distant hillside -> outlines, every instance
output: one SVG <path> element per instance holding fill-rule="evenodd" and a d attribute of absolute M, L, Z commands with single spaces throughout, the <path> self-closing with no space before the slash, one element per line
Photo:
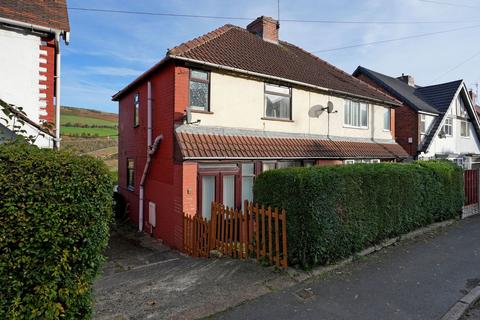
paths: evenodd
<path fill-rule="evenodd" d="M 68 136 L 91 137 L 116 136 L 118 135 L 118 115 L 114 113 L 103 112 L 101 111 L 89 109 L 64 106 L 61 109 L 61 134 Z"/>

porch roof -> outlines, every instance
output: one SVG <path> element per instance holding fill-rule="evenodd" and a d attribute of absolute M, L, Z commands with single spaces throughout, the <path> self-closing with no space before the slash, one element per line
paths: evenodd
<path fill-rule="evenodd" d="M 204 159 L 317 159 L 400 159 L 409 157 L 406 151 L 399 145 L 392 141 L 375 141 L 364 139 L 349 140 L 345 138 L 314 135 L 292 134 L 279 133 L 250 130 L 242 130 L 181 126 L 176 129 L 176 141 L 183 159 L 187 160 Z"/>

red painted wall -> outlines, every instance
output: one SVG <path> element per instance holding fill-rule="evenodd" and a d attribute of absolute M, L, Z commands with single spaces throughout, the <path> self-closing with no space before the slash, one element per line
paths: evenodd
<path fill-rule="evenodd" d="M 158 135 L 163 134 L 163 139 L 156 153 L 153 157 L 144 188 L 144 213 L 145 231 L 151 231 L 155 237 L 163 240 L 167 245 L 179 249 L 183 249 L 183 213 L 196 214 L 197 204 L 197 164 L 193 162 L 185 162 L 177 161 L 175 156 L 176 152 L 174 132 L 175 125 L 182 123 L 188 101 L 188 91 L 189 69 L 169 63 L 134 87 L 124 96 L 119 100 L 119 191 L 130 204 L 130 218 L 138 225 L 139 203 L 139 186 L 145 165 L 146 160 L 147 136 L 147 107 L 148 99 L 147 84 L 149 80 L 152 86 L 152 142 Z M 135 186 L 134 191 L 127 190 L 126 181 L 126 174 L 127 158 L 135 158 Z M 134 128 L 134 96 L 138 91 L 140 95 L 139 122 L 139 127 Z M 151 227 L 148 223 L 149 201 L 156 203 L 156 227 Z"/>

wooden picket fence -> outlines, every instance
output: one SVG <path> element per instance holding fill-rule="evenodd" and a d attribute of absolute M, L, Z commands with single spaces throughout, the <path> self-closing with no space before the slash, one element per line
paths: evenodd
<path fill-rule="evenodd" d="M 464 182 L 465 201 L 465 205 L 470 205 L 475 204 L 479 202 L 479 189 L 478 191 L 479 185 L 478 187 L 479 181 L 479 170 L 477 169 L 474 169 L 470 170 L 465 170 L 464 173 Z"/>
<path fill-rule="evenodd" d="M 210 251 L 216 250 L 229 257 L 244 259 L 251 257 L 264 261 L 276 266 L 286 268 L 288 264 L 287 255 L 287 243 L 286 212 L 277 208 L 266 207 L 244 201 L 244 210 L 237 210 L 226 207 L 218 203 L 212 203 L 211 217 L 210 222 L 198 216 L 190 216 L 184 215 L 184 249 L 187 254 L 198 257 L 209 257 Z"/>

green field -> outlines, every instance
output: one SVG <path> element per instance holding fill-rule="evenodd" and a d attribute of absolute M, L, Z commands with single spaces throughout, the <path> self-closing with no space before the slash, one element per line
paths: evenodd
<path fill-rule="evenodd" d="M 109 113 L 90 109 L 69 107 L 61 107 L 61 134 L 67 136 L 84 136 L 89 135 L 93 137 L 97 136 L 99 137 L 114 136 L 118 136 L 118 129 L 116 128 L 118 124 L 118 115 L 113 113 Z M 101 126 L 109 126 L 106 128 L 84 128 L 72 125 Z M 65 125 L 69 123 L 69 127 Z"/>
<path fill-rule="evenodd" d="M 74 135 L 76 134 L 81 135 L 82 133 L 87 134 L 89 134 L 93 136 L 97 135 L 100 137 L 110 136 L 114 136 L 118 135 L 118 130 L 115 128 L 87 128 L 73 127 L 69 127 L 61 126 L 61 134 L 68 135 Z"/>
<path fill-rule="evenodd" d="M 65 115 L 61 115 L 61 125 L 68 123 L 74 124 L 77 123 L 89 125 L 98 125 L 111 126 L 113 127 L 117 125 L 117 122 L 113 121 L 99 119 L 97 118 L 93 118 L 82 116 L 67 114 L 63 114 Z"/>

